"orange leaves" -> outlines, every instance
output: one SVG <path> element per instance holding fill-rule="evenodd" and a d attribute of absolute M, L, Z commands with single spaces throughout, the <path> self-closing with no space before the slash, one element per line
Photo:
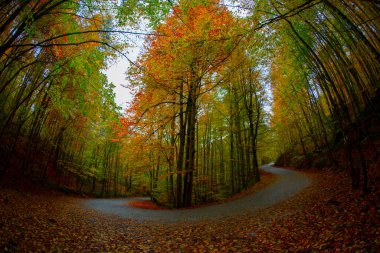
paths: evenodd
<path fill-rule="evenodd" d="M 102 16 L 96 14 L 89 18 L 84 22 L 73 15 L 62 14 L 56 13 L 56 14 L 48 16 L 44 19 L 44 24 L 39 24 L 39 28 L 40 35 L 46 38 L 51 43 L 51 47 L 47 49 L 53 55 L 57 58 L 61 59 L 66 57 L 71 58 L 76 54 L 84 50 L 92 49 L 100 45 L 96 42 L 101 40 L 98 32 L 87 32 L 90 31 L 96 31 L 101 29 L 102 20 Z M 67 12 L 75 12 L 69 9 Z"/>
<path fill-rule="evenodd" d="M 233 20 L 229 13 L 226 9 L 217 7 L 217 5 L 210 5 L 208 6 L 200 6 L 189 10 L 189 15 L 191 18 L 189 23 L 189 27 L 198 34 L 200 39 L 204 39 L 208 40 L 219 39 L 222 35 L 227 37 L 232 24 L 233 24 Z"/>
<path fill-rule="evenodd" d="M 166 208 L 164 208 L 159 206 L 153 203 L 152 201 L 148 200 L 134 200 L 136 201 L 131 201 L 127 203 L 127 206 L 131 206 L 132 207 L 145 209 L 154 210 L 161 210 Z"/>
<path fill-rule="evenodd" d="M 218 6 L 213 1 L 206 5 L 198 5 L 190 7 L 183 4 L 174 7 L 172 13 L 165 21 L 165 23 L 159 26 L 156 33 L 163 36 L 149 36 L 146 42 L 146 52 L 140 60 L 140 66 L 145 70 L 143 74 L 145 76 L 144 81 L 148 81 L 147 86 L 151 82 L 158 86 L 164 86 L 168 89 L 172 89 L 178 86 L 178 80 L 191 78 L 190 72 L 200 74 L 203 72 L 207 72 L 222 61 L 233 47 L 226 45 L 234 43 L 234 20 L 227 10 Z"/>
<path fill-rule="evenodd" d="M 227 36 L 230 29 L 234 21 L 230 14 L 225 8 L 221 8 L 213 4 L 205 6 L 197 6 L 189 8 L 185 11 L 183 10 L 185 7 L 181 5 L 173 8 L 173 14 L 167 18 L 165 23 L 157 28 L 157 33 L 165 35 L 165 36 L 150 37 L 150 46 L 149 51 L 155 51 L 159 49 L 175 49 L 176 47 L 187 48 L 193 43 L 216 39 L 220 38 L 221 35 Z"/>
<path fill-rule="evenodd" d="M 210 30 L 209 33 L 209 37 L 216 37 L 220 36 L 221 32 L 221 29 L 212 29 L 214 30 Z"/>

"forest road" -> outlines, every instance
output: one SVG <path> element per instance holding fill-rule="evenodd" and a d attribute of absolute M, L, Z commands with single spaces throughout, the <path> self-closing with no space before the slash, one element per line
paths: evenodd
<path fill-rule="evenodd" d="M 260 166 L 264 171 L 277 175 L 276 180 L 271 184 L 261 190 L 233 201 L 193 209 L 173 210 L 151 210 L 136 208 L 128 206 L 128 202 L 138 200 L 145 200 L 149 198 L 130 198 L 108 199 L 94 199 L 84 200 L 81 204 L 86 208 L 95 210 L 103 213 L 117 215 L 126 218 L 141 220 L 159 221 L 168 222 L 219 219 L 223 217 L 241 215 L 254 212 L 258 210 L 278 203 L 294 195 L 310 183 L 308 177 L 296 171 L 273 167 L 272 164 Z"/>

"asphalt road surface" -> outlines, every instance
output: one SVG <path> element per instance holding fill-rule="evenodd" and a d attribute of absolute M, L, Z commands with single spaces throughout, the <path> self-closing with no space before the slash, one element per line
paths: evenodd
<path fill-rule="evenodd" d="M 131 198 L 109 199 L 96 199 L 84 200 L 82 203 L 85 208 L 93 209 L 103 213 L 116 215 L 127 218 L 142 220 L 169 221 L 175 221 L 219 219 L 228 216 L 234 216 L 254 212 L 260 209 L 273 205 L 286 199 L 294 195 L 309 184 L 308 178 L 304 175 L 296 171 L 279 168 L 275 168 L 271 164 L 262 166 L 263 170 L 277 175 L 276 181 L 265 188 L 252 194 L 230 202 L 212 205 L 199 208 L 180 210 L 150 210 L 130 207 L 126 204 L 131 201 L 148 199 L 146 198 Z"/>

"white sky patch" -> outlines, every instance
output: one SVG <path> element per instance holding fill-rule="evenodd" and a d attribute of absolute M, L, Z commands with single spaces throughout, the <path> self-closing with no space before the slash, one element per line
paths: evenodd
<path fill-rule="evenodd" d="M 130 89 L 128 89 L 129 83 L 126 79 L 127 77 L 127 72 L 130 65 L 129 61 L 123 56 L 119 56 L 104 72 L 108 78 L 108 82 L 112 82 L 115 86 L 114 90 L 115 94 L 115 101 L 117 105 L 122 106 L 123 110 L 127 108 L 127 103 L 132 101 L 133 97 L 131 93 Z M 136 47 L 127 54 L 128 58 L 133 61 L 136 61 L 138 55 L 140 50 Z"/>
<path fill-rule="evenodd" d="M 223 0 L 219 3 L 223 6 L 227 7 L 228 10 L 235 16 L 241 18 L 245 18 L 250 16 L 251 15 L 251 11 L 253 8 L 254 2 L 252 1 L 244 1 L 226 0 L 223 1 Z"/>
<path fill-rule="evenodd" d="M 104 72 L 107 76 L 108 82 L 112 82 L 115 86 L 114 90 L 115 94 L 115 101 L 118 106 L 122 107 L 123 112 L 127 107 L 127 103 L 132 101 L 133 95 L 128 87 L 131 85 L 127 79 L 127 72 L 131 65 L 129 60 L 135 63 L 142 50 L 145 38 L 144 34 L 139 36 L 134 35 L 130 36 L 123 36 L 119 35 L 114 38 L 120 40 L 120 43 L 124 42 L 129 45 L 128 49 L 123 51 L 123 55 L 119 54 L 116 58 L 111 60 L 108 67 Z M 150 33 L 146 29 L 144 22 L 141 22 L 139 32 Z"/>
<path fill-rule="evenodd" d="M 112 82 L 115 86 L 114 90 L 115 96 L 115 101 L 118 106 L 122 107 L 123 112 L 127 107 L 127 103 L 131 102 L 133 98 L 133 95 L 128 87 L 130 87 L 130 83 L 127 79 L 127 74 L 129 67 L 130 69 L 131 64 L 128 60 L 135 62 L 142 51 L 145 39 L 144 35 L 125 35 L 117 34 L 114 39 L 118 40 L 118 43 L 124 43 L 128 45 L 128 49 L 123 51 L 124 56 L 120 54 L 114 59 L 112 59 L 108 67 L 104 72 L 107 76 L 108 82 Z M 137 27 L 119 27 L 118 30 L 132 31 L 144 33 L 148 33 L 152 32 L 147 28 L 147 21 L 143 20 L 138 24 L 138 29 L 133 29 Z M 127 60 L 125 56 L 129 58 Z"/>

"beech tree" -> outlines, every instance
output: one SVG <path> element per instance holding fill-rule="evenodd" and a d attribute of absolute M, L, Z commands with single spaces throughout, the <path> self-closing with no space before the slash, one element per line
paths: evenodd
<path fill-rule="evenodd" d="M 157 27 L 155 34 L 147 39 L 145 52 L 130 72 L 131 80 L 136 90 L 135 98 L 127 111 L 127 118 L 124 122 L 127 130 L 124 135 L 139 136 L 143 135 L 145 139 L 144 146 L 145 154 L 149 153 L 145 166 L 149 168 L 150 190 L 153 199 L 179 207 L 210 200 L 217 194 L 229 195 L 259 181 L 257 147 L 259 127 L 263 124 L 265 97 L 263 85 L 258 78 L 260 74 L 252 52 L 244 51 L 243 39 L 248 40 L 241 32 L 245 29 L 245 22 L 235 20 L 227 10 L 215 1 L 188 4 L 184 2 L 175 7 L 163 24 Z M 160 173 L 166 180 L 166 197 L 157 186 Z M 235 108 L 228 110 L 224 103 L 229 103 Z M 227 141 L 228 132 L 233 137 Z M 229 161 L 230 165 L 226 166 L 223 161 Z M 222 113 L 220 118 L 212 115 Z M 226 107 L 223 111 L 218 105 Z M 231 181 L 235 186 L 229 187 Z M 229 124 L 224 117 L 229 118 Z"/>

